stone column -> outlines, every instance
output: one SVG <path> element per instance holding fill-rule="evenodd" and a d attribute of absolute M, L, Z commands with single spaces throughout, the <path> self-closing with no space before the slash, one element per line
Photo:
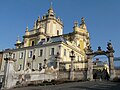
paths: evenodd
<path fill-rule="evenodd" d="M 7 60 L 6 61 L 4 72 L 4 80 L 2 85 L 2 89 L 3 88 L 7 89 L 15 86 L 16 84 L 17 79 L 16 81 L 15 78 L 13 77 L 15 77 L 14 64 L 14 60 L 11 58 L 6 58 L 3 60 Z"/>
<path fill-rule="evenodd" d="M 109 67 L 110 79 L 112 80 L 115 76 L 114 61 L 114 58 L 113 53 L 109 53 L 109 58 L 108 56 L 109 62 Z"/>
<path fill-rule="evenodd" d="M 109 67 L 110 79 L 112 80 L 115 76 L 114 61 L 114 50 L 112 45 L 111 40 L 107 43 L 107 49 L 108 49 L 106 53 L 108 54 L 109 63 Z"/>
<path fill-rule="evenodd" d="M 92 80 L 93 80 L 93 68 L 92 57 L 90 56 L 88 56 L 88 66 L 87 77 L 88 81 L 89 79 Z"/>
<path fill-rule="evenodd" d="M 93 80 L 93 66 L 92 59 L 94 55 L 93 50 L 92 50 L 90 45 L 86 48 L 85 52 L 86 51 L 87 58 L 88 62 L 88 66 L 87 77 L 88 80 Z"/>

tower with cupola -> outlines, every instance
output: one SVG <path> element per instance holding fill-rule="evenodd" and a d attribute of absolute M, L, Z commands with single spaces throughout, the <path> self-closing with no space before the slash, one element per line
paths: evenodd
<path fill-rule="evenodd" d="M 37 20 L 35 20 L 33 27 L 34 28 L 29 30 L 27 25 L 26 29 L 25 34 L 23 37 L 23 42 L 19 42 L 18 44 L 18 42 L 15 44 L 17 48 L 20 47 L 25 47 L 37 45 L 42 39 L 46 39 L 47 37 L 58 36 L 63 34 L 63 24 L 60 18 L 58 17 L 56 17 L 56 16 L 52 7 L 51 5 L 47 13 L 48 14 L 46 14 L 41 17 L 39 16 Z"/>
<path fill-rule="evenodd" d="M 76 45 L 83 51 L 84 51 L 86 47 L 90 45 L 90 41 L 89 34 L 87 30 L 87 29 L 84 18 L 82 16 L 81 21 L 81 23 L 78 27 L 78 23 L 79 22 L 75 21 L 73 29 L 74 36 L 74 40 L 73 38 L 74 42 L 76 42 Z"/>

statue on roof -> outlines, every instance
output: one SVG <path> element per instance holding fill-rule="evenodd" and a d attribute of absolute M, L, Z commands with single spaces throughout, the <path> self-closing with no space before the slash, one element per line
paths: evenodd
<path fill-rule="evenodd" d="M 111 40 L 107 43 L 107 48 L 109 51 L 113 51 L 114 50 L 112 45 Z"/>
<path fill-rule="evenodd" d="M 87 29 L 86 26 L 84 17 L 82 17 L 81 20 L 80 28 L 83 29 L 87 30 L 85 29 Z"/>
<path fill-rule="evenodd" d="M 81 23 L 84 24 L 85 24 L 85 20 L 83 16 L 81 19 Z"/>
<path fill-rule="evenodd" d="M 85 48 L 85 52 L 93 52 L 93 51 L 90 45 L 89 45 Z"/>
<path fill-rule="evenodd" d="M 98 51 L 101 51 L 102 50 L 100 46 L 98 47 Z"/>

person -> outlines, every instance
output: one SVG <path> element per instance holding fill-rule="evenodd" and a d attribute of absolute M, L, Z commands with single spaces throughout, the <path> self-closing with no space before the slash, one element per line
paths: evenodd
<path fill-rule="evenodd" d="M 106 69 L 106 79 L 108 82 L 110 77 L 107 71 Z"/>
<path fill-rule="evenodd" d="M 97 75 L 96 71 L 94 74 L 94 78 L 96 82 Z"/>

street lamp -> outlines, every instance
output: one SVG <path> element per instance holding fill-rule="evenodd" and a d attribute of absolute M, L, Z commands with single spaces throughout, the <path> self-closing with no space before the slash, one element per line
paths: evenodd
<path fill-rule="evenodd" d="M 73 64 L 75 56 L 73 49 L 71 52 L 70 59 L 71 57 L 71 62 L 70 75 L 70 80 L 74 80 L 74 68 Z"/>

